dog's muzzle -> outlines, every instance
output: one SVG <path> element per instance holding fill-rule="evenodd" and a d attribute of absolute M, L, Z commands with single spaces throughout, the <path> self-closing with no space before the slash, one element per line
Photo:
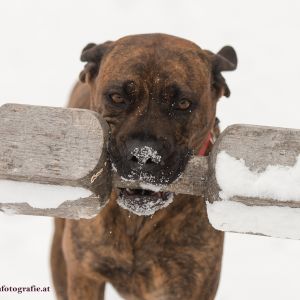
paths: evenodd
<path fill-rule="evenodd" d="M 139 189 L 119 189 L 119 194 L 117 199 L 117 203 L 123 208 L 128 210 L 134 214 L 147 216 L 152 215 L 158 210 L 163 208 L 169 205 L 173 200 L 173 193 L 167 192 L 157 192 L 149 190 Z"/>
<path fill-rule="evenodd" d="M 138 215 L 152 215 L 158 210 L 167 206 L 173 201 L 173 193 L 160 191 L 161 187 L 170 183 L 179 176 L 183 169 L 187 160 L 186 152 L 170 152 L 174 148 L 167 144 L 153 139 L 129 139 L 126 140 L 125 147 L 117 147 L 116 143 L 111 143 L 109 147 L 113 166 L 122 178 L 126 180 L 136 180 L 144 182 L 143 189 L 118 189 L 118 203 L 121 207 L 130 211 Z"/>

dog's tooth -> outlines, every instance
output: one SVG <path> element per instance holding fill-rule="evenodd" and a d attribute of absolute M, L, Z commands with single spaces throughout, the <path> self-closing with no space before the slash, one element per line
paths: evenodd
<path fill-rule="evenodd" d="M 129 196 L 130 195 L 134 194 L 134 191 L 128 188 L 126 188 L 126 192 Z"/>

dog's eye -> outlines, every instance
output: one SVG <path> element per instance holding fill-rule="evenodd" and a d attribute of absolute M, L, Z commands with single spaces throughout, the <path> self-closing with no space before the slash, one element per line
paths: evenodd
<path fill-rule="evenodd" d="M 114 104 L 124 104 L 126 102 L 124 98 L 124 96 L 123 98 L 120 94 L 116 93 L 112 93 L 114 94 L 110 94 L 109 96 L 111 100 Z"/>
<path fill-rule="evenodd" d="M 177 109 L 182 110 L 188 110 L 186 109 L 190 108 L 191 104 L 192 104 L 190 100 L 186 99 L 181 99 L 177 104 Z"/>

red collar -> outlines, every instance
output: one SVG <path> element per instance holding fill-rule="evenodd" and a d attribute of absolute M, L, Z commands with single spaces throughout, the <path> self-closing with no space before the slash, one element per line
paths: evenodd
<path fill-rule="evenodd" d="M 198 153 L 198 156 L 204 156 L 208 155 L 207 151 L 210 146 L 213 145 L 213 137 L 211 132 L 210 131 L 207 137 L 204 141 L 203 144 Z"/>

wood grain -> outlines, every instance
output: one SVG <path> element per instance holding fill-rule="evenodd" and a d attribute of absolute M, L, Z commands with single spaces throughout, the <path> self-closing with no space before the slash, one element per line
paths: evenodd
<path fill-rule="evenodd" d="M 103 205 L 111 191 L 110 167 L 107 161 L 106 145 L 108 136 L 108 127 L 105 121 L 96 113 L 89 110 L 37 106 L 14 104 L 5 104 L 0 109 L 0 180 L 4 179 L 55 185 L 78 186 L 84 187 L 97 194 L 97 204 L 94 196 L 80 200 L 80 202 L 72 201 L 73 205 L 69 202 L 56 209 L 48 210 L 30 208 L 24 204 L 24 214 L 33 214 L 73 217 L 77 218 L 78 213 L 78 203 L 87 207 L 94 203 L 94 213 L 99 211 L 98 204 Z M 2 208 L 15 206 L 16 210 L 22 211 L 20 204 L 1 204 Z"/>
<path fill-rule="evenodd" d="M 207 157 L 206 157 L 192 157 L 188 163 L 184 172 L 174 182 L 167 186 L 162 186 L 160 190 L 163 191 L 169 191 L 178 194 L 202 195 L 205 193 L 207 186 L 208 159 Z M 147 185 L 148 184 L 140 181 L 133 181 L 123 180 L 114 170 L 113 175 L 113 185 L 118 187 L 135 189 L 142 188 L 143 185 Z"/>
<path fill-rule="evenodd" d="M 62 218 L 75 219 L 85 218 L 86 219 L 91 218 L 98 214 L 105 205 L 107 201 L 103 201 L 93 194 L 92 196 L 74 201 L 66 201 L 61 204 L 58 208 L 35 208 L 31 206 L 27 203 L 0 203 L 0 211 L 1 211 L 7 214 L 14 214 L 42 216 L 58 217 Z"/>
<path fill-rule="evenodd" d="M 215 171 L 215 166 L 218 153 L 224 150 L 229 155 L 237 159 L 243 159 L 246 165 L 251 171 L 262 172 L 270 165 L 294 166 L 300 153 L 300 130 L 294 129 L 264 126 L 246 125 L 239 124 L 230 126 L 225 129 L 217 140 L 209 159 L 209 171 L 208 178 L 209 186 L 207 198 L 210 202 L 220 201 L 219 194 L 220 188 L 217 183 Z M 268 199 L 260 198 L 235 196 L 230 200 L 253 206 L 261 206 L 300 207 L 300 201 L 281 201 L 274 199 Z"/>
<path fill-rule="evenodd" d="M 13 210 L 17 213 L 24 214 L 55 216 L 70 218 L 77 218 L 81 215 L 91 216 L 99 212 L 106 203 L 112 186 L 126 188 L 144 188 L 145 182 L 123 180 L 115 171 L 111 172 L 106 150 L 109 131 L 107 124 L 100 115 L 89 110 L 79 109 L 47 107 L 15 104 L 6 104 L 0 108 L 0 179 L 33 182 L 44 184 L 75 186 L 80 186 L 91 190 L 91 197 L 73 201 L 66 201 L 56 209 L 41 209 L 33 208 L 26 203 L 0 203 L 0 210 L 5 211 Z M 293 166 L 300 152 L 300 130 L 250 125 L 233 125 L 226 128 L 216 142 L 209 157 L 192 157 L 182 175 L 170 185 L 161 187 L 161 191 L 169 191 L 179 194 L 204 195 L 209 202 L 220 201 L 219 194 L 220 188 L 215 177 L 215 164 L 218 153 L 224 150 L 232 157 L 244 159 L 246 165 L 253 171 L 262 172 L 269 165 L 276 165 Z M 249 205 L 300 207 L 299 201 L 279 201 L 272 199 L 264 199 L 234 196 L 231 200 Z"/>

